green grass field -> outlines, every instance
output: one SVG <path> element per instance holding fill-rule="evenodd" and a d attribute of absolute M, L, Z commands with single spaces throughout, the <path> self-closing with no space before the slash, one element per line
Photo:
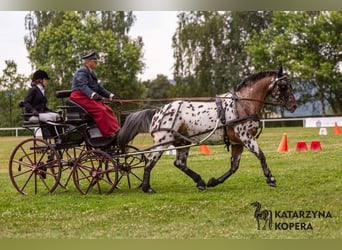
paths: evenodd
<path fill-rule="evenodd" d="M 277 180 L 278 188 L 272 188 L 267 185 L 259 162 L 252 154 L 245 150 L 240 165 L 240 169 L 223 184 L 203 191 L 198 191 L 194 182 L 173 166 L 174 156 L 164 155 L 152 172 L 151 183 L 157 194 L 146 194 L 137 188 L 128 189 L 126 183 L 120 183 L 121 188 L 108 195 L 93 194 L 84 196 L 78 193 L 71 181 L 66 190 L 59 186 L 53 194 L 41 193 L 34 195 L 20 195 L 11 184 L 8 173 L 8 160 L 13 149 L 25 137 L 0 137 L 0 239 L 342 239 L 342 221 L 341 217 L 342 199 L 342 166 L 341 162 L 342 136 L 333 135 L 333 129 L 329 127 L 327 136 L 318 136 L 318 129 L 292 128 L 266 128 L 258 140 L 260 147 L 264 150 L 270 169 Z M 222 175 L 229 168 L 229 155 L 223 145 L 210 146 L 211 155 L 199 155 L 199 147 L 192 148 L 188 161 L 189 167 L 201 174 L 204 180 Z M 274 217 L 277 212 L 293 213 L 303 211 L 314 211 L 329 214 L 328 218 L 317 217 L 301 218 L 296 217 L 284 218 L 273 218 L 273 229 L 258 230 L 254 213 L 255 208 L 249 204 L 256 201 L 260 202 L 263 209 L 272 210 Z M 295 152 L 296 141 L 306 141 L 309 148 L 311 140 L 320 140 L 323 151 Z M 278 153 L 277 149 L 283 134 L 287 132 L 289 153 Z M 147 148 L 151 142 L 148 135 L 141 135 L 133 144 L 141 149 Z M 304 224 L 312 228 L 306 230 L 299 228 Z"/>

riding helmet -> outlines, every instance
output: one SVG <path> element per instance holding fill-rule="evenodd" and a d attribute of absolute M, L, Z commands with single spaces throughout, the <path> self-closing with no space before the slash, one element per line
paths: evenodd
<path fill-rule="evenodd" d="M 47 73 L 48 72 L 46 72 L 42 70 L 36 70 L 38 71 L 34 72 L 32 79 L 32 81 L 34 81 L 40 79 L 50 79 Z"/>

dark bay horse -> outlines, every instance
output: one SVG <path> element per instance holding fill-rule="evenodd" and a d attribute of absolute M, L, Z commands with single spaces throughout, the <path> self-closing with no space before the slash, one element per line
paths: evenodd
<path fill-rule="evenodd" d="M 159 109 L 149 109 L 131 113 L 126 119 L 118 135 L 118 145 L 123 149 L 138 133 L 149 132 L 153 138 L 155 151 L 148 155 L 143 177 L 142 190 L 148 193 L 155 192 L 150 185 L 150 172 L 170 144 L 178 148 L 174 165 L 194 180 L 198 189 L 202 190 L 208 187 L 212 187 L 222 183 L 238 169 L 244 146 L 259 159 L 268 185 L 275 187 L 276 181 L 267 165 L 264 154 L 256 142 L 256 136 L 260 123 L 259 114 L 264 104 L 269 104 L 283 107 L 292 113 L 296 109 L 297 103 L 293 95 L 291 84 L 280 67 L 279 71 L 266 71 L 254 74 L 244 80 L 230 92 L 216 97 L 216 101 L 191 101 L 181 100 L 172 102 L 163 106 Z M 222 144 L 231 145 L 231 168 L 219 178 L 211 178 L 206 184 L 199 174 L 190 169 L 187 165 L 187 159 L 190 147 L 180 147 L 200 141 L 209 135 L 211 136 L 204 143 L 209 144 Z M 273 97 L 273 102 L 265 100 L 269 96 Z"/>

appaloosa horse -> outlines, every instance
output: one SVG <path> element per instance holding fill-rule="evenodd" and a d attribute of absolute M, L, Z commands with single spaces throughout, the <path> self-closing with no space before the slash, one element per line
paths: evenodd
<path fill-rule="evenodd" d="M 230 92 L 216 97 L 216 101 L 189 101 L 183 100 L 175 101 L 165 105 L 159 109 L 150 109 L 131 113 L 126 119 L 118 135 L 118 145 L 123 149 L 138 133 L 149 132 L 153 136 L 155 150 L 148 155 L 144 171 L 142 190 L 148 193 L 155 192 L 150 185 L 150 172 L 170 144 L 178 148 L 174 165 L 194 180 L 198 189 L 202 190 L 208 187 L 212 187 L 222 183 L 238 169 L 244 146 L 259 159 L 268 185 L 275 187 L 276 181 L 267 165 L 264 154 L 256 142 L 256 136 L 260 123 L 259 114 L 264 104 L 269 104 L 284 107 L 292 113 L 296 109 L 297 103 L 293 95 L 291 84 L 280 67 L 279 71 L 265 71 L 251 75 L 243 81 Z M 206 184 L 201 177 L 187 166 L 187 159 L 189 152 L 189 147 L 179 147 L 189 145 L 206 137 L 209 133 L 213 133 L 204 143 L 209 144 L 222 144 L 231 145 L 231 168 L 219 178 L 211 178 Z M 265 100 L 269 96 L 273 98 L 273 102 Z"/>

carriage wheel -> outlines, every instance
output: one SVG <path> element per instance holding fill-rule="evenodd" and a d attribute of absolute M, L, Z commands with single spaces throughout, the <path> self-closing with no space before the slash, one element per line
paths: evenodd
<path fill-rule="evenodd" d="M 73 173 L 73 177 L 74 183 L 76 187 L 81 194 L 96 193 L 103 194 L 101 193 L 109 194 L 113 191 L 117 183 L 118 179 L 118 173 L 115 162 L 113 160 L 108 154 L 102 151 L 98 150 L 90 150 L 82 153 L 75 163 Z"/>
<path fill-rule="evenodd" d="M 85 144 L 83 147 L 82 145 L 78 147 L 75 147 L 59 150 L 58 151 L 62 160 L 61 159 L 62 165 L 62 173 L 61 177 L 60 184 L 64 189 L 66 189 L 69 183 L 72 178 L 73 170 L 76 160 L 78 159 L 82 152 L 86 151 L 87 150 Z"/>
<path fill-rule="evenodd" d="M 15 188 L 22 194 L 37 193 L 41 191 L 46 191 L 51 194 L 58 186 L 61 176 L 61 168 L 62 170 L 61 161 L 59 155 L 49 142 L 37 138 L 33 138 L 22 141 L 13 151 L 9 161 L 9 173 L 10 179 Z"/>
<path fill-rule="evenodd" d="M 126 150 L 127 156 L 121 157 L 116 158 L 117 165 L 119 173 L 119 176 L 118 183 L 122 181 L 126 176 L 128 187 L 131 188 L 133 184 L 136 184 L 137 186 L 141 186 L 142 181 L 143 171 L 146 162 L 146 158 L 144 154 L 139 154 L 129 155 L 130 152 L 134 152 L 139 151 L 139 149 L 133 146 L 129 145 L 127 145 Z"/>

